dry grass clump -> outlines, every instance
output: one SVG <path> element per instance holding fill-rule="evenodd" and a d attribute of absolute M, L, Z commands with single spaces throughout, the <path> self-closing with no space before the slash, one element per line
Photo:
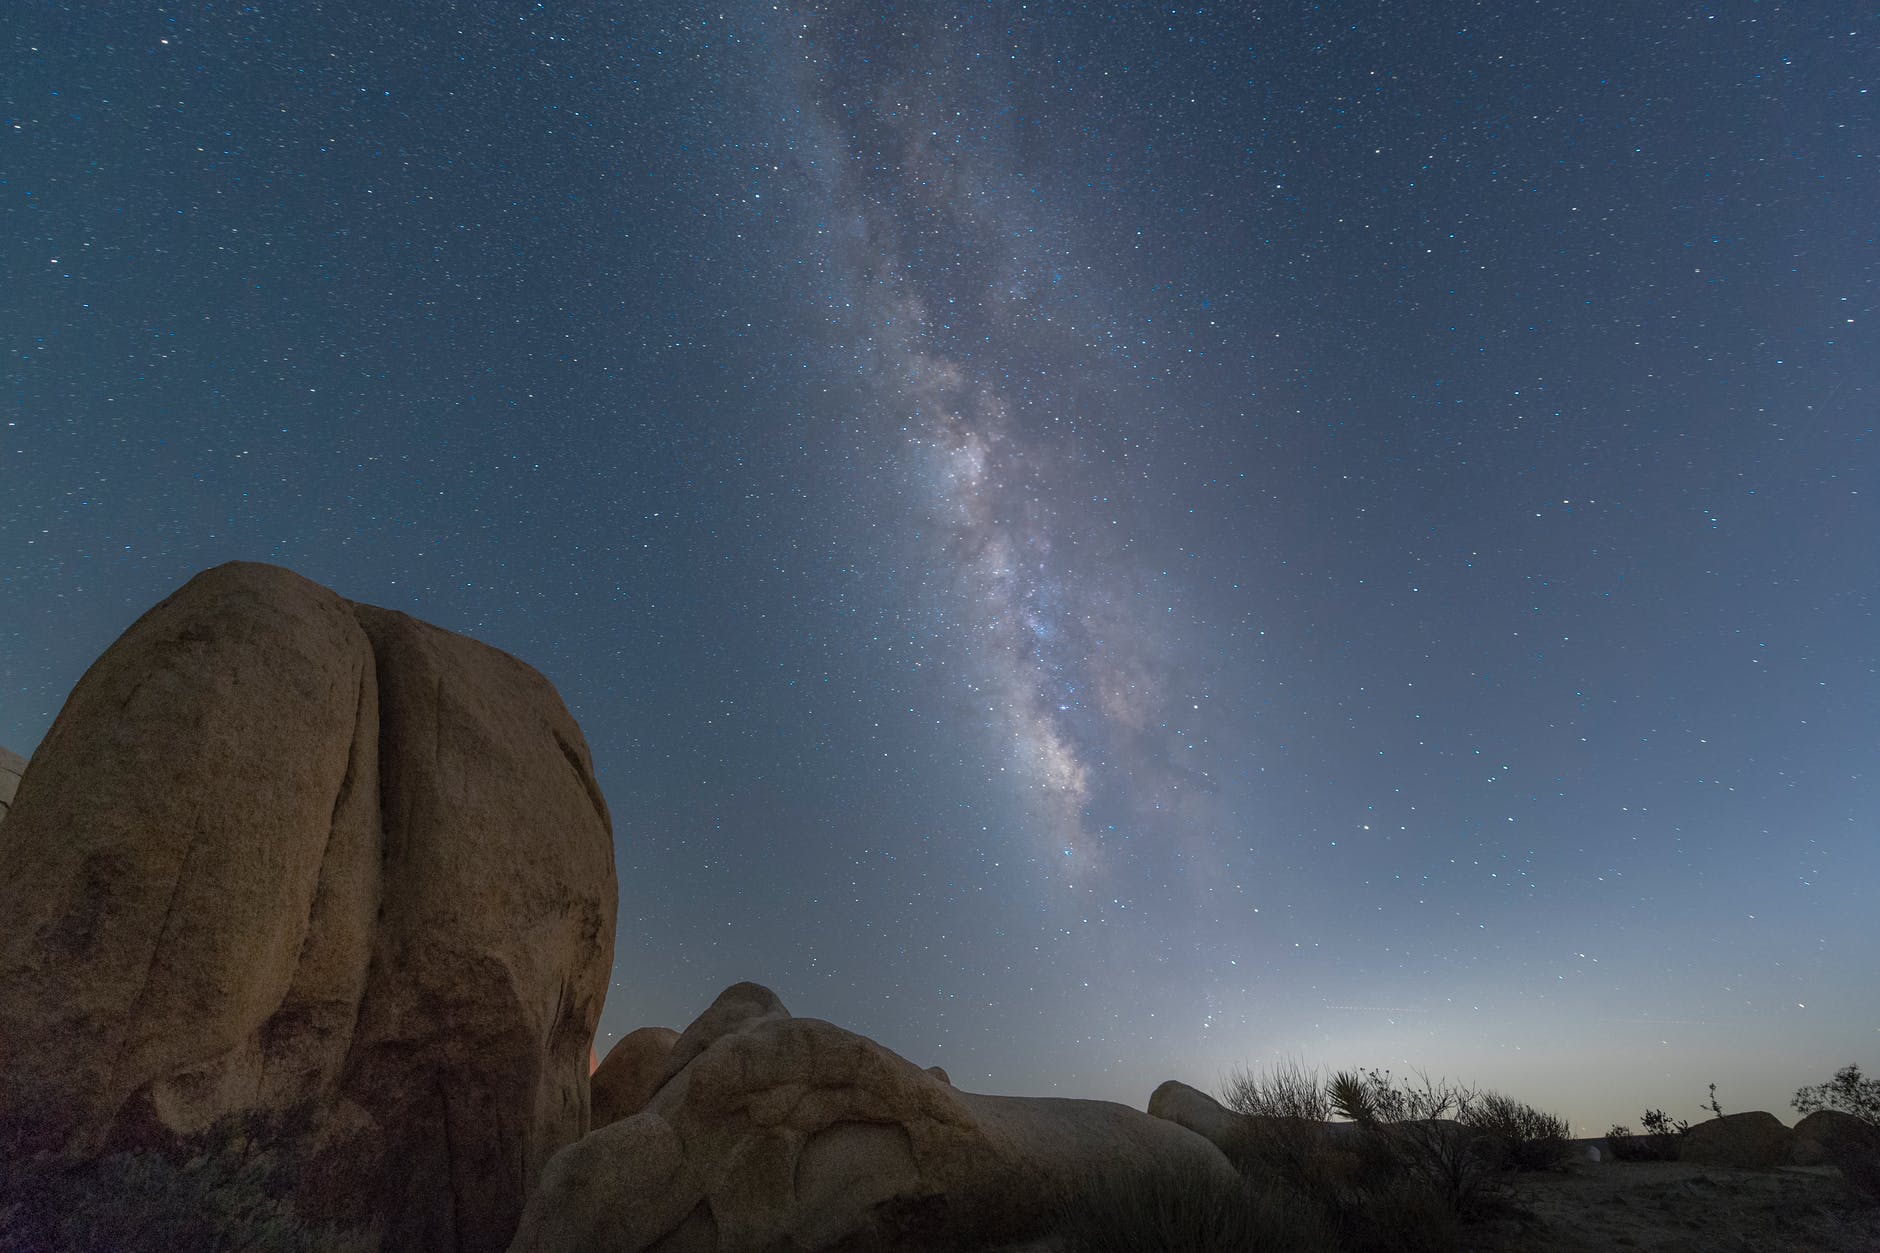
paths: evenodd
<path fill-rule="evenodd" d="M 173 1146 L 120 1152 L 76 1166 L 48 1155 L 10 1164 L 0 1174 L 0 1250 L 30 1250 L 34 1253 L 106 1250 L 123 1253 L 367 1253 L 377 1245 L 360 1233 L 303 1223 L 287 1199 L 292 1172 L 275 1151 L 262 1147 L 277 1138 L 278 1129 L 251 1118 L 226 1120 L 200 1135 Z"/>
<path fill-rule="evenodd" d="M 1056 1225 L 1066 1253 L 1339 1253 L 1345 1247 L 1310 1208 L 1278 1189 L 1258 1186 L 1250 1179 L 1226 1180 L 1201 1170 L 1170 1171 L 1149 1175 L 1096 1176 L 1083 1181 L 1074 1202 L 1063 1207 Z"/>
<path fill-rule="evenodd" d="M 1567 1122 L 1553 1115 L 1547 1114 L 1501 1093 L 1486 1092 L 1467 1112 L 1462 1121 L 1481 1136 L 1481 1149 L 1495 1168 L 1526 1172 L 1554 1169 L 1566 1161 L 1570 1148 Z"/>
<path fill-rule="evenodd" d="M 1328 1120 L 1333 1113 L 1329 1088 L 1318 1071 L 1296 1061 L 1288 1060 L 1258 1072 L 1242 1068 L 1231 1073 L 1224 1083 L 1223 1104 L 1231 1110 L 1250 1117 L 1299 1119 L 1320 1122 Z"/>
<path fill-rule="evenodd" d="M 1228 1155 L 1248 1178 L 1268 1180 L 1314 1212 L 1353 1253 L 1454 1249 L 1463 1221 L 1489 1211 L 1501 1194 L 1496 1171 L 1552 1154 L 1536 1146 L 1558 1131 L 1561 1156 L 1565 1149 L 1564 1126 L 1505 1097 L 1486 1102 L 1474 1089 L 1421 1075 L 1409 1081 L 1379 1070 L 1338 1072 L 1327 1079 L 1293 1062 L 1261 1075 L 1238 1073 L 1226 1085 L 1225 1104 L 1246 1119 Z M 1333 1113 L 1350 1121 L 1342 1125 L 1327 1121 Z"/>
<path fill-rule="evenodd" d="M 1263 1253 L 1267 1250 L 1307 1253 L 1446 1253 L 1459 1245 L 1462 1217 L 1479 1198 L 1473 1184 L 1482 1169 L 1463 1147 L 1478 1135 L 1442 1115 L 1459 1111 L 1463 1091 L 1443 1084 L 1394 1082 L 1383 1071 L 1324 1080 L 1316 1071 L 1290 1061 L 1263 1072 L 1238 1071 L 1226 1081 L 1226 1106 L 1242 1116 L 1240 1130 L 1224 1149 L 1240 1175 L 1237 1182 L 1203 1174 L 1092 1180 L 1058 1219 L 1068 1253 Z M 1362 1125 L 1336 1128 L 1329 1120 L 1341 1095 L 1366 1117 Z"/>

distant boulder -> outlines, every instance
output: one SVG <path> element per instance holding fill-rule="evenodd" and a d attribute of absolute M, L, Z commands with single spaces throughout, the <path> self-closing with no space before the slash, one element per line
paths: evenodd
<path fill-rule="evenodd" d="M 1831 1165 L 1839 1169 L 1848 1182 L 1872 1198 L 1880 1199 L 1880 1127 L 1843 1111 L 1820 1110 L 1803 1117 L 1793 1129 L 1794 1162 L 1798 1165 Z"/>
<path fill-rule="evenodd" d="M 1880 1136 L 1880 1129 L 1851 1114 L 1837 1110 L 1822 1109 L 1806 1115 L 1792 1128 L 1794 1165 L 1810 1166 L 1826 1164 L 1831 1160 L 1830 1147 L 1843 1141 L 1863 1143 L 1871 1136 Z"/>
<path fill-rule="evenodd" d="M 1754 1111 L 1713 1118 L 1692 1126 L 1679 1142 L 1679 1160 L 1696 1164 L 1753 1169 L 1773 1169 L 1791 1162 L 1793 1132 L 1769 1112 Z"/>
<path fill-rule="evenodd" d="M 591 1078 L 592 1129 L 598 1129 L 639 1112 L 665 1080 L 671 1052 L 681 1035 L 671 1028 L 653 1026 L 635 1029 L 614 1045 Z"/>
<path fill-rule="evenodd" d="M 579 730 L 546 678 L 509 655 L 396 612 L 357 605 L 280 567 L 231 563 L 200 575 L 137 621 L 85 674 L 35 754 L 0 837 L 0 1158 L 46 1150 L 80 1162 L 119 1147 L 165 1146 L 222 1123 L 284 1125 L 294 1142 L 261 1146 L 294 1157 L 302 1210 L 327 1221 L 376 1228 L 386 1249 L 424 1253 L 503 1248 L 544 1161 L 587 1129 L 589 1045 L 610 975 L 616 895 L 609 819 Z"/>
<path fill-rule="evenodd" d="M 682 1036 L 672 1055 L 681 1064 L 640 1113 L 589 1134 L 553 1157 L 524 1215 L 511 1253 L 790 1249 L 802 1253 L 991 1249 L 1048 1236 L 1052 1213 L 1091 1179 L 1174 1169 L 1213 1176 L 1230 1187 L 1237 1176 L 1209 1142 L 1173 1123 L 1109 1102 L 984 1096 L 959 1091 L 863 1036 L 822 1021 L 792 1017 L 766 988 L 742 983 L 728 990 Z"/>
<path fill-rule="evenodd" d="M 1177 1080 L 1171 1079 L 1159 1085 L 1151 1095 L 1147 1106 L 1149 1115 L 1177 1123 L 1203 1136 L 1225 1152 L 1235 1152 L 1235 1141 L 1245 1135 L 1247 1118 L 1226 1108 L 1210 1095 Z"/>
<path fill-rule="evenodd" d="M 16 792 L 20 778 L 27 764 L 26 759 L 0 746 L 0 820 L 4 819 L 8 812 Z"/>

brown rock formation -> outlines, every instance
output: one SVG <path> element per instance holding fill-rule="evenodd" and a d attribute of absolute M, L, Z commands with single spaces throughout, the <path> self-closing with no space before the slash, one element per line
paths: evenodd
<path fill-rule="evenodd" d="M 1199 1134 L 1226 1152 L 1236 1151 L 1236 1139 L 1244 1139 L 1247 1118 L 1229 1110 L 1208 1094 L 1179 1081 L 1171 1079 L 1158 1086 L 1151 1096 L 1147 1108 L 1150 1115 L 1177 1123 Z"/>
<path fill-rule="evenodd" d="M 9 810 L 17 789 L 18 783 L 27 763 L 25 759 L 5 748 L 0 746 L 0 819 L 4 819 Z"/>
<path fill-rule="evenodd" d="M 591 1127 L 597 1129 L 638 1113 L 664 1082 L 673 1048 L 680 1038 L 679 1033 L 670 1028 L 654 1026 L 635 1029 L 616 1043 L 591 1078 Z"/>
<path fill-rule="evenodd" d="M 1697 1164 L 1755 1169 L 1774 1169 L 1791 1161 L 1793 1132 L 1769 1112 L 1755 1111 L 1717 1117 L 1692 1126 L 1679 1142 L 1680 1160 Z"/>
<path fill-rule="evenodd" d="M 610 972 L 616 899 L 609 820 L 579 730 L 544 677 L 506 654 L 392 611 L 354 604 L 280 567 L 234 563 L 204 573 L 141 618 L 86 673 L 35 755 L 0 837 L 0 1154 L 45 1149 L 83 1158 L 120 1143 L 159 1142 L 229 1119 L 285 1118 L 301 1130 L 302 1206 L 328 1221 L 380 1223 L 387 1249 L 501 1249 L 546 1158 L 587 1129 L 587 1052 Z"/>
<path fill-rule="evenodd" d="M 1109 1102 L 991 1097 L 960 1092 L 874 1042 L 825 1022 L 791 1017 L 767 989 L 744 983 L 727 990 L 681 1038 L 672 1057 L 681 1064 L 640 1113 L 594 1132 L 555 1156 L 524 1216 L 511 1252 L 726 1253 L 788 1248 L 796 1251 L 990 1249 L 1046 1235 L 1052 1211 L 1089 1179 L 1186 1167 L 1234 1182 L 1232 1167 L 1206 1140 L 1175 1124 Z"/>
<path fill-rule="evenodd" d="M 1823 1165 L 1831 1161 L 1830 1147 L 1842 1141 L 1880 1143 L 1880 1128 L 1844 1111 L 1821 1109 L 1805 1116 L 1792 1128 L 1794 1164 L 1805 1166 Z"/>
<path fill-rule="evenodd" d="M 1796 1164 L 1807 1166 L 1827 1164 L 1838 1168 L 1851 1185 L 1871 1198 L 1880 1200 L 1880 1127 L 1843 1111 L 1823 1109 L 1807 1115 L 1793 1127 L 1793 1156 Z"/>

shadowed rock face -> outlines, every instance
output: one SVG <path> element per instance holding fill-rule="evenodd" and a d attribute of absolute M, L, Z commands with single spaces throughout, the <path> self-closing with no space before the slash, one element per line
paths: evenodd
<path fill-rule="evenodd" d="M 555 1156 L 523 1218 L 511 1253 L 639 1253 L 873 1250 L 993 1249 L 1044 1236 L 1053 1209 L 1093 1177 L 1176 1169 L 1236 1178 L 1224 1156 L 1186 1128 L 1110 1102 L 965 1094 L 872 1041 L 822 1021 L 794 1018 L 766 988 L 742 983 L 727 990 L 674 1044 L 672 1072 L 641 1112 L 597 1130 Z"/>
<path fill-rule="evenodd" d="M 1880 1127 L 1842 1111 L 1819 1110 L 1799 1120 L 1792 1132 L 1793 1158 L 1797 1165 L 1835 1165 L 1851 1185 L 1872 1199 L 1880 1200 Z"/>
<path fill-rule="evenodd" d="M 1792 1129 L 1793 1156 L 1796 1164 L 1809 1166 L 1825 1164 L 1833 1160 L 1832 1148 L 1844 1143 L 1870 1146 L 1876 1157 L 1880 1157 L 1880 1128 L 1844 1111 L 1824 1109 L 1805 1115 Z"/>
<path fill-rule="evenodd" d="M 300 1136 L 302 1208 L 326 1221 L 381 1223 L 388 1250 L 502 1249 L 543 1162 L 587 1129 L 587 1052 L 611 969 L 616 892 L 609 821 L 579 730 L 543 676 L 506 654 L 395 612 L 354 604 L 282 568 L 236 563 L 203 573 L 136 623 L 83 677 L 30 764 L 0 839 L 0 1154 L 48 1149 L 76 1157 L 195 1132 L 223 1119 L 289 1115 Z"/>
<path fill-rule="evenodd" d="M 1793 1133 L 1772 1114 L 1760 1111 L 1726 1115 L 1696 1124 L 1679 1141 L 1680 1160 L 1699 1164 L 1754 1169 L 1773 1169 L 1789 1162 L 1792 1150 Z"/>

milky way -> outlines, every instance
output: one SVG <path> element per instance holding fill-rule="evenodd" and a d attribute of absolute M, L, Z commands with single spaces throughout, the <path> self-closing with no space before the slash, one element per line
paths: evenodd
<path fill-rule="evenodd" d="M 1206 771 L 1170 768 L 1173 702 L 1195 688 L 1175 664 L 1179 633 L 1168 604 L 1156 622 L 1149 581 L 1112 506 L 1127 491 L 1114 454 L 1142 435 L 1114 401 L 1116 379 L 1091 370 L 1093 326 L 1116 298 L 1079 281 L 1075 304 L 1055 294 L 1079 263 L 1021 161 L 1026 120 L 1005 73 L 1013 56 L 1035 55 L 1039 35 L 1028 22 L 880 16 L 866 8 L 813 14 L 800 23 L 801 93 L 818 120 L 836 286 L 847 295 L 842 324 L 865 344 L 873 422 L 903 460 L 906 518 L 926 534 L 926 560 L 945 574 L 923 589 L 924 607 L 983 721 L 989 785 L 1019 787 L 1032 801 L 1031 856 L 1053 861 L 1068 882 L 1100 872 L 1108 850 L 1139 832 L 1166 837 L 1158 821 L 1188 778 L 1206 785 Z"/>

